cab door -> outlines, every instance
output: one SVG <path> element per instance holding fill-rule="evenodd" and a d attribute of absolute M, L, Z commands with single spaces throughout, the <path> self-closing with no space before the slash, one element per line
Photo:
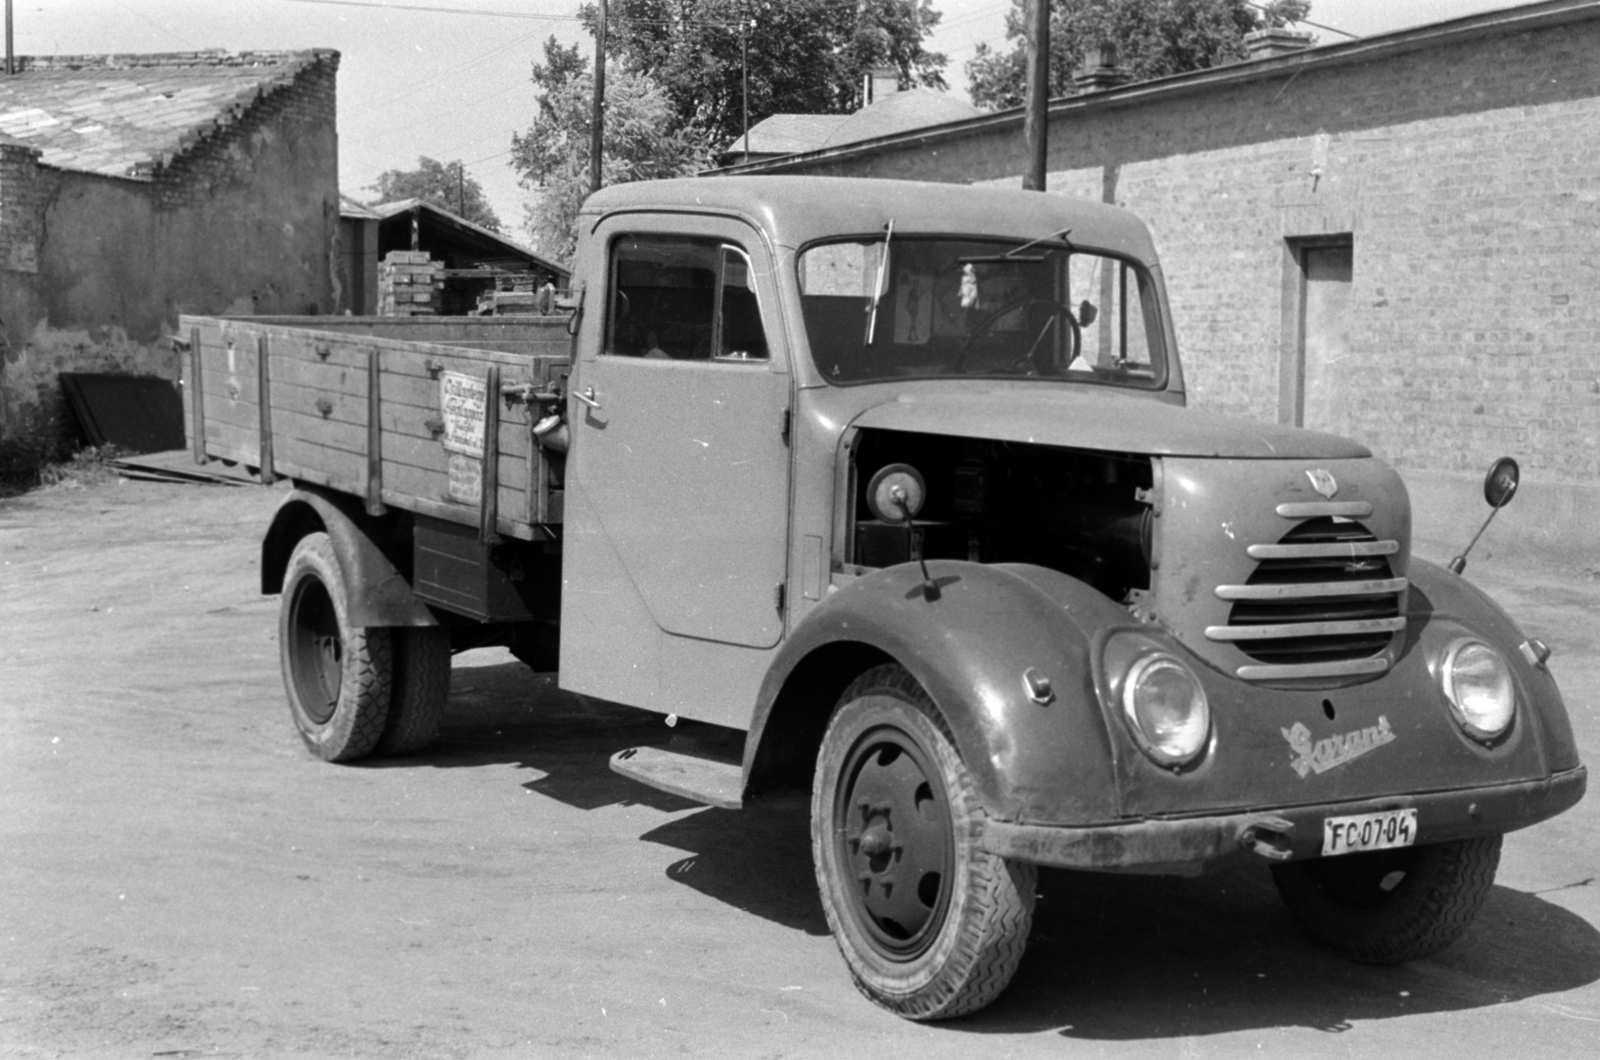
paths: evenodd
<path fill-rule="evenodd" d="M 752 229 L 725 219 L 673 217 L 667 230 L 624 216 L 602 224 L 592 245 L 594 259 L 604 254 L 604 291 L 588 291 L 569 411 L 572 440 L 566 488 L 561 686 L 635 705 L 681 711 L 682 674 L 661 672 L 690 665 L 721 673 L 729 667 L 749 669 L 749 657 L 777 644 L 783 632 L 782 590 L 786 569 L 790 461 L 786 433 L 790 388 L 768 250 Z M 600 262 L 590 259 L 590 276 L 600 275 Z"/>

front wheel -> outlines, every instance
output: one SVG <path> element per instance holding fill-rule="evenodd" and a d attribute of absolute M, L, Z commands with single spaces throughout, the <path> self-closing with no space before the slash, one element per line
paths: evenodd
<path fill-rule="evenodd" d="M 1272 867 L 1274 882 L 1286 904 L 1308 934 L 1338 954 L 1364 963 L 1395 964 L 1427 957 L 1454 943 L 1473 921 L 1493 883 L 1502 841 L 1496 836 L 1286 863 Z"/>
<path fill-rule="evenodd" d="M 1031 924 L 1036 878 L 1034 865 L 1005 859 L 979 849 L 984 817 L 970 778 L 931 700 L 909 672 L 890 664 L 866 672 L 846 690 L 822 740 L 812 800 L 811 821 L 814 864 L 827 921 L 857 986 L 874 1002 L 902 1016 L 920 1021 L 970 1014 L 994 1000 L 1009 982 L 1023 954 Z"/>
<path fill-rule="evenodd" d="M 288 561 L 280 606 L 279 639 L 281 663 L 291 715 L 297 729 L 310 751 L 327 761 L 351 761 L 374 751 L 383 735 L 390 710 L 393 655 L 389 629 L 359 629 L 349 624 L 346 588 L 341 568 L 328 535 L 319 531 L 300 539 Z"/>

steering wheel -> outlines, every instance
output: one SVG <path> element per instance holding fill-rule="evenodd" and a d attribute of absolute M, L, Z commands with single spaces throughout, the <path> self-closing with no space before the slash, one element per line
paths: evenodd
<path fill-rule="evenodd" d="M 1044 367 L 1039 358 L 1049 347 L 1045 344 L 1051 326 L 1058 320 L 1064 322 L 1067 339 L 1065 358 L 1059 365 L 1058 374 L 1075 360 L 1082 348 L 1082 334 L 1080 326 L 1069 306 L 1053 299 L 1036 297 L 1019 299 L 1002 305 L 979 322 L 966 339 L 952 367 L 954 371 L 961 372 L 979 339 L 988 333 L 998 322 L 1014 312 L 1042 307 L 1051 309 L 1051 315 L 1033 338 L 1029 348 L 1013 365 L 1014 370 L 1026 368 L 1025 374 L 1036 375 Z"/>

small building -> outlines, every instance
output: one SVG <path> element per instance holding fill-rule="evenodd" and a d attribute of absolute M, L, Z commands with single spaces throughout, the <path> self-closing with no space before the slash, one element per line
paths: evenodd
<path fill-rule="evenodd" d="M 344 309 L 356 315 L 471 315 L 481 312 L 532 311 L 539 290 L 547 284 L 564 293 L 570 278 L 570 270 L 491 230 L 418 198 L 365 206 L 347 195 L 341 208 L 342 243 L 347 280 Z"/>
<path fill-rule="evenodd" d="M 865 77 L 863 88 L 865 104 L 853 114 L 773 114 L 749 129 L 748 145 L 743 137 L 728 146 L 719 159 L 724 166 L 774 159 L 791 154 L 805 153 L 975 117 L 981 113 L 975 106 L 945 93 L 926 89 L 899 89 L 898 70 L 892 66 L 873 67 Z"/>
<path fill-rule="evenodd" d="M 333 313 L 339 305 L 339 215 L 336 99 L 337 51 L 309 50 L 288 52 L 224 52 L 18 57 L 14 76 L 0 78 L 0 452 L 0 464 L 54 451 L 67 428 L 58 377 L 61 372 L 103 372 L 180 377 L 171 341 L 178 313 Z"/>
<path fill-rule="evenodd" d="M 1510 453 L 1523 465 L 1523 491 L 1490 536 L 1510 547 L 1539 546 L 1592 567 L 1600 544 L 1600 268 L 1594 247 L 1600 218 L 1600 1 L 1549 0 L 1307 50 L 1289 34 L 1269 34 L 1248 61 L 1137 84 L 1103 76 L 1078 80 L 1081 92 L 1049 103 L 1047 191 L 1125 205 L 1152 225 L 1173 304 L 1191 405 L 1248 417 L 1323 429 L 1359 439 L 1406 474 L 1422 537 L 1458 549 L 1485 515 L 1479 484 L 1493 458 Z M 721 172 L 802 173 L 1017 185 L 1026 166 L 1022 111 L 1009 110 L 733 166 Z"/>

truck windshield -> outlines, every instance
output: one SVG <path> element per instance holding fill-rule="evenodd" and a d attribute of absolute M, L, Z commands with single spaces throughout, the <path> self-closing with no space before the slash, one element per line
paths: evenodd
<path fill-rule="evenodd" d="M 826 379 L 843 384 L 895 378 L 988 377 L 1043 377 L 1154 389 L 1165 384 L 1162 330 L 1149 274 L 1137 263 L 1071 246 L 1064 238 L 1030 242 L 969 238 L 896 236 L 890 252 L 882 234 L 809 246 L 798 257 L 798 276 L 811 355 Z M 875 327 L 871 327 L 876 282 L 882 284 Z M 880 280 L 880 258 L 889 252 L 885 279 Z"/>

